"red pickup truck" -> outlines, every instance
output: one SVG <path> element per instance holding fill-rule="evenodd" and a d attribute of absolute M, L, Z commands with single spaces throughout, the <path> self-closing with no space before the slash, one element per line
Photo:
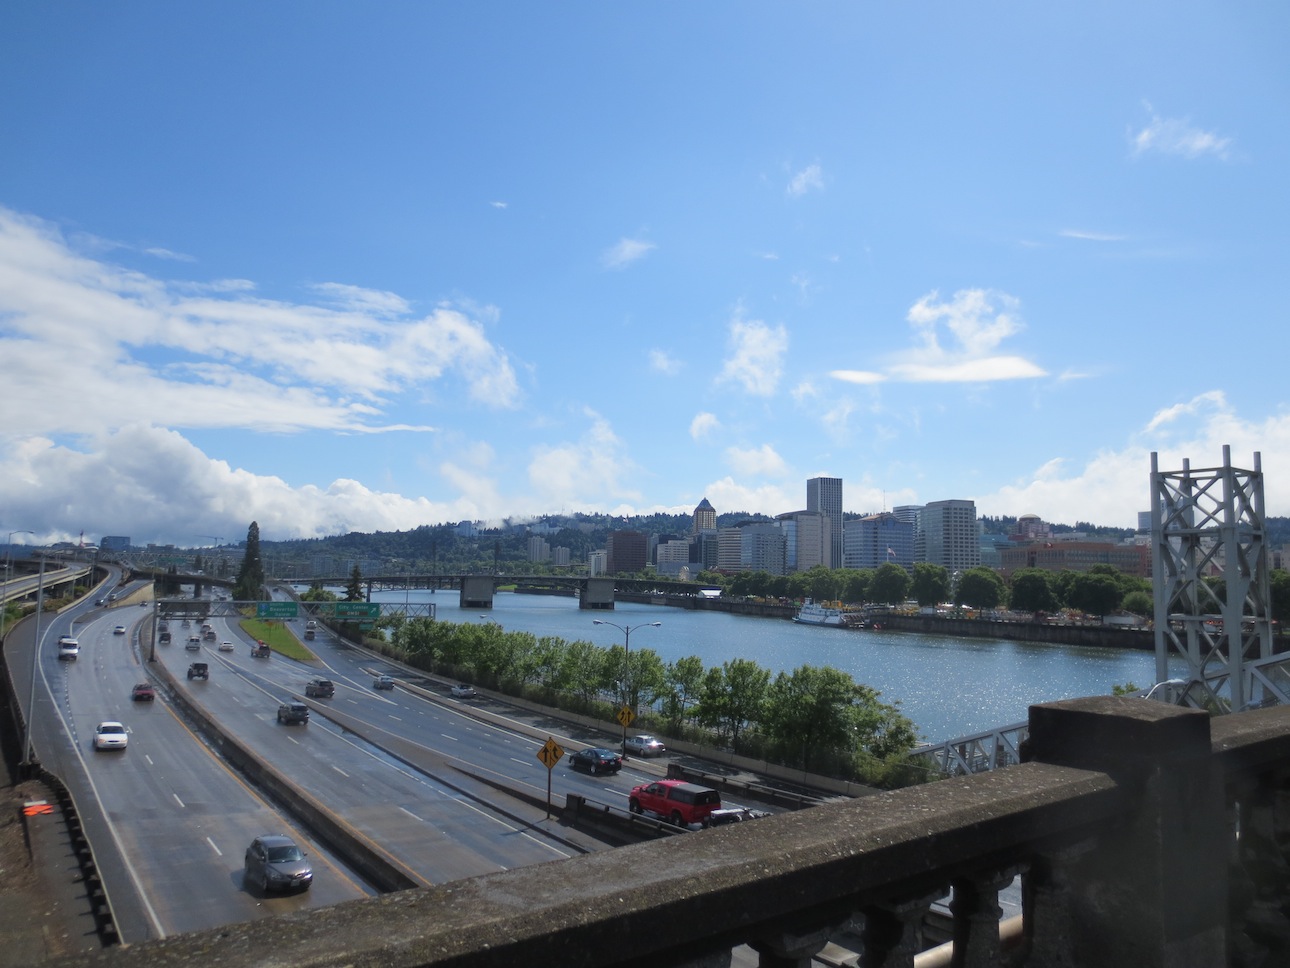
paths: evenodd
<path fill-rule="evenodd" d="M 629 793 L 629 806 L 632 813 L 651 812 L 679 826 L 690 826 L 694 824 L 704 824 L 711 813 L 721 808 L 720 794 L 714 790 L 683 781 L 666 779 L 635 787 Z"/>

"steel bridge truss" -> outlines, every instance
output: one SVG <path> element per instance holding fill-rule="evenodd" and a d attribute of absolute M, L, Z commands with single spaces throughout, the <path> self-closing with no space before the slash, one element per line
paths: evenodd
<path fill-rule="evenodd" d="M 1170 656 L 1179 655 L 1187 662 L 1187 678 L 1172 690 L 1180 704 L 1221 713 L 1290 702 L 1290 655 L 1274 656 L 1270 601 L 1270 575 L 1260 454 L 1256 451 L 1252 471 L 1231 466 L 1230 447 L 1224 445 L 1222 467 L 1193 470 L 1185 458 L 1181 472 L 1160 472 L 1156 452 L 1151 455 L 1151 536 L 1153 547 L 1154 626 L 1157 682 L 1167 682 Z M 1222 578 L 1221 586 L 1211 585 L 1206 579 Z"/>

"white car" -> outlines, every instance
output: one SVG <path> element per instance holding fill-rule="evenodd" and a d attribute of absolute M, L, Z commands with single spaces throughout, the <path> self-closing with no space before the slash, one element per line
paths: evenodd
<path fill-rule="evenodd" d="M 226 640 L 221 642 L 218 648 L 218 651 L 223 652 L 230 652 L 234 651 L 234 646 L 232 642 Z"/>
<path fill-rule="evenodd" d="M 468 698 L 476 696 L 476 690 L 470 685 L 466 683 L 460 683 L 452 686 L 450 691 L 453 696 L 459 698 Z"/>
<path fill-rule="evenodd" d="M 120 722 L 110 721 L 100 722 L 96 727 L 93 740 L 93 746 L 95 750 L 123 750 L 127 747 L 128 735 L 125 727 Z"/>
<path fill-rule="evenodd" d="M 666 749 L 665 745 L 655 737 L 651 735 L 642 734 L 628 737 L 624 743 L 624 747 L 627 752 L 640 756 L 657 756 L 662 754 Z"/>
<path fill-rule="evenodd" d="M 126 627 L 123 625 L 117 625 L 114 629 L 114 635 L 126 635 Z"/>

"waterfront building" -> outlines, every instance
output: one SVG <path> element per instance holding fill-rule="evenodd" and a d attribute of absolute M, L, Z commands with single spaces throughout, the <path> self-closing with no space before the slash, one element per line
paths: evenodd
<path fill-rule="evenodd" d="M 741 567 L 741 530 L 737 527 L 718 528 L 717 535 L 717 559 L 716 568 L 722 572 L 733 573 L 738 572 Z"/>
<path fill-rule="evenodd" d="M 588 575 L 592 577 L 603 575 L 607 573 L 607 553 L 603 550 L 597 550 L 588 553 Z"/>
<path fill-rule="evenodd" d="M 528 559 L 532 562 L 545 562 L 549 560 L 551 555 L 550 545 L 544 538 L 539 535 L 530 535 L 528 542 Z"/>
<path fill-rule="evenodd" d="M 740 527 L 740 571 L 763 571 L 773 575 L 786 575 L 786 540 L 784 531 L 774 522 L 748 522 Z"/>
<path fill-rule="evenodd" d="M 609 531 L 606 543 L 607 571 L 610 575 L 645 571 L 648 561 L 648 543 L 645 533 L 634 530 Z"/>
<path fill-rule="evenodd" d="M 666 563 L 679 562 L 689 564 L 691 552 L 691 542 L 686 539 L 674 538 L 670 540 L 660 542 L 656 551 L 656 564 L 662 572 Z"/>
<path fill-rule="evenodd" d="M 843 481 L 839 478 L 818 477 L 807 480 L 807 510 L 825 515 L 828 519 L 829 547 L 829 558 L 825 563 L 828 568 L 839 567 L 843 559 Z"/>
<path fill-rule="evenodd" d="M 786 573 L 808 570 L 819 565 L 832 568 L 830 522 L 826 515 L 818 512 L 800 510 L 777 515 L 776 522 L 784 533 L 786 542 Z"/>
<path fill-rule="evenodd" d="M 915 538 L 915 560 L 943 566 L 952 575 L 980 565 L 981 560 L 975 504 L 972 500 L 953 499 L 927 503 L 920 511 Z"/>
<path fill-rule="evenodd" d="M 1052 542 L 1036 542 L 1025 545 L 1001 549 L 999 569 L 1006 578 L 1022 568 L 1035 568 L 1048 571 L 1087 572 L 1093 565 L 1102 564 L 1113 566 L 1126 575 L 1149 579 L 1151 572 L 1151 547 L 1136 543 L 1121 544 L 1091 541 L 1056 541 Z"/>
<path fill-rule="evenodd" d="M 875 569 L 886 563 L 893 563 L 911 570 L 914 562 L 914 548 L 915 528 L 912 522 L 899 519 L 892 511 L 853 519 L 844 523 L 844 544 L 843 567 L 857 569 Z"/>
<path fill-rule="evenodd" d="M 571 552 L 569 548 L 564 546 L 556 546 L 552 551 L 552 564 L 557 567 L 568 567 L 571 563 Z"/>

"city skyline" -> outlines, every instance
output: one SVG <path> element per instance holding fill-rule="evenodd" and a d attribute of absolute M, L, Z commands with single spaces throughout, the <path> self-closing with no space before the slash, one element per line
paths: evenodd
<path fill-rule="evenodd" d="M 1132 528 L 1149 503 L 1150 454 L 1165 468 L 1218 466 L 1224 444 L 1241 468 L 1262 457 L 1269 515 L 1290 515 L 1290 394 L 1273 365 L 1290 347 L 1281 316 L 1290 74 L 1282 49 L 1290 8 L 1198 1 L 1184 17 L 1163 2 L 1056 9 L 934 2 L 933 9 L 727 3 L 691 9 L 540 9 L 507 0 L 471 7 L 295 8 L 234 1 L 216 10 L 140 0 L 117 6 L 6 5 L 0 16 L 0 320 L 0 537 L 37 545 L 112 534 L 186 546 L 239 541 L 253 519 L 268 541 L 563 513 L 690 513 L 699 500 L 770 517 L 801 508 L 803 480 L 845 479 L 845 511 L 862 514 L 945 499 L 973 500 L 979 514 Z"/>

